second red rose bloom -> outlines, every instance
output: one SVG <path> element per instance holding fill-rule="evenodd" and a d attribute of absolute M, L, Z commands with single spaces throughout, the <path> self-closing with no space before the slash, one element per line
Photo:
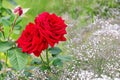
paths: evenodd
<path fill-rule="evenodd" d="M 47 12 L 43 12 L 43 13 L 38 15 L 35 19 L 35 24 L 31 23 L 28 24 L 25 29 L 22 33 L 22 34 L 17 41 L 18 45 L 18 47 L 21 47 L 23 52 L 27 52 L 29 54 L 34 53 L 35 56 L 39 56 L 41 54 L 42 50 L 43 50 L 47 49 L 49 45 L 52 47 L 54 47 L 56 43 L 58 43 L 60 41 L 66 41 L 66 38 L 63 36 L 66 34 L 66 30 L 65 30 L 67 25 L 63 22 L 65 21 L 61 19 L 63 18 L 57 16 L 54 14 L 50 14 Z"/>

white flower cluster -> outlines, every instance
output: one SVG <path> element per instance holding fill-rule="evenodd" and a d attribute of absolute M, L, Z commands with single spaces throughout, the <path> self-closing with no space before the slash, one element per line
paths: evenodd
<path fill-rule="evenodd" d="M 74 61 L 73 59 L 72 68 L 74 68 L 75 69 L 69 70 L 70 69 L 65 70 L 63 78 L 61 80 L 64 78 L 67 78 L 64 80 L 112 80 L 112 78 L 116 80 L 118 79 L 119 80 L 120 78 L 120 41 L 120 18 L 115 18 L 104 20 L 106 19 L 100 19 L 96 18 L 96 20 L 91 24 L 89 26 L 82 29 L 76 30 L 75 31 L 73 26 L 68 34 L 68 38 L 71 40 L 68 41 L 68 45 L 66 46 L 68 49 L 68 51 L 66 51 L 72 55 L 75 55 L 76 60 Z"/>

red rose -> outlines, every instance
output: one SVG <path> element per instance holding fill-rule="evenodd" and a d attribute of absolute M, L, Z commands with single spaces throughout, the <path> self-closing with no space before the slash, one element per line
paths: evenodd
<path fill-rule="evenodd" d="M 34 53 L 35 56 L 39 56 L 42 51 L 43 50 L 47 49 L 49 45 L 52 47 L 54 47 L 55 43 L 58 43 L 60 41 L 66 41 L 66 37 L 65 39 L 64 34 L 66 34 L 66 24 L 65 24 L 63 19 L 62 21 L 62 18 L 57 16 L 54 14 L 49 14 L 48 12 L 44 12 L 44 13 L 38 15 L 35 19 L 35 24 L 31 23 L 28 24 L 25 29 L 22 33 L 22 34 L 17 41 L 18 45 L 18 47 L 21 47 L 23 52 L 27 52 L 29 54 Z"/>
<path fill-rule="evenodd" d="M 39 26 L 37 26 L 39 29 L 39 31 L 47 41 L 50 45 L 52 47 L 54 47 L 55 43 L 58 43 L 60 41 L 66 41 L 66 37 L 65 39 L 64 34 L 66 34 L 66 29 L 65 31 L 66 27 L 66 23 L 65 25 L 64 20 L 62 20 L 62 18 L 57 16 L 54 14 L 50 14 L 47 12 L 43 12 L 43 13 L 38 15 L 35 19 L 35 23 Z"/>
<path fill-rule="evenodd" d="M 44 38 L 41 33 L 40 34 L 38 30 L 36 26 L 35 28 L 36 25 L 32 23 L 29 23 L 26 27 L 24 31 L 23 31 L 21 35 L 17 41 L 18 45 L 18 47 L 21 47 L 23 52 L 27 52 L 29 54 L 34 53 L 35 56 L 39 56 L 42 51 L 43 50 L 48 48 L 48 43 L 47 42 Z"/>

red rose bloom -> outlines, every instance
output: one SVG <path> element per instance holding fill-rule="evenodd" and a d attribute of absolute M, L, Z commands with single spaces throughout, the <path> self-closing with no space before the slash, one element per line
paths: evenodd
<path fill-rule="evenodd" d="M 22 33 L 20 37 L 17 41 L 18 45 L 18 47 L 21 47 L 23 52 L 27 52 L 29 54 L 34 53 L 35 56 L 39 56 L 42 51 L 43 50 L 48 48 L 48 43 L 47 42 L 39 32 L 37 28 L 36 26 L 35 28 L 36 25 L 32 23 L 29 23 L 26 27 L 24 31 Z"/>
<path fill-rule="evenodd" d="M 64 34 L 66 34 L 66 29 L 65 31 L 66 27 L 66 23 L 65 25 L 64 20 L 62 20 L 62 18 L 57 16 L 54 14 L 50 14 L 47 12 L 43 12 L 43 13 L 38 15 L 35 19 L 35 23 L 39 26 L 36 26 L 39 28 L 39 32 L 41 32 L 41 33 L 50 45 L 52 47 L 54 47 L 55 43 L 58 43 L 60 41 L 66 41 L 66 37 L 65 39 Z"/>
<path fill-rule="evenodd" d="M 43 13 L 38 15 L 35 19 L 35 24 L 31 23 L 28 24 L 25 29 L 22 33 L 22 34 L 17 41 L 18 45 L 18 47 L 22 48 L 23 53 L 24 52 L 27 52 L 29 54 L 34 53 L 35 56 L 39 56 L 41 54 L 42 50 L 43 50 L 47 49 L 49 45 L 52 47 L 54 47 L 55 43 L 58 43 L 60 41 L 66 41 L 66 37 L 65 39 L 64 34 L 66 34 L 66 24 L 65 24 L 63 19 L 62 21 L 62 18 L 57 16 L 54 14 L 50 14 L 47 12 L 43 12 Z"/>

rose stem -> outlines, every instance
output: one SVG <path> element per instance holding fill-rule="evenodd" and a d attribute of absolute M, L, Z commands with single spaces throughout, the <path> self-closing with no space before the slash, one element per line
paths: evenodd
<path fill-rule="evenodd" d="M 46 64 L 45 63 L 43 59 L 41 54 L 40 56 L 42 63 Z"/>
<path fill-rule="evenodd" d="M 17 15 L 14 20 L 13 25 L 12 23 L 12 27 L 8 36 L 8 40 L 9 40 L 10 36 L 12 33 L 17 20 L 19 16 L 20 15 Z"/>
<path fill-rule="evenodd" d="M 48 52 L 48 49 L 46 49 L 46 59 L 48 67 L 50 67 L 49 64 Z"/>

